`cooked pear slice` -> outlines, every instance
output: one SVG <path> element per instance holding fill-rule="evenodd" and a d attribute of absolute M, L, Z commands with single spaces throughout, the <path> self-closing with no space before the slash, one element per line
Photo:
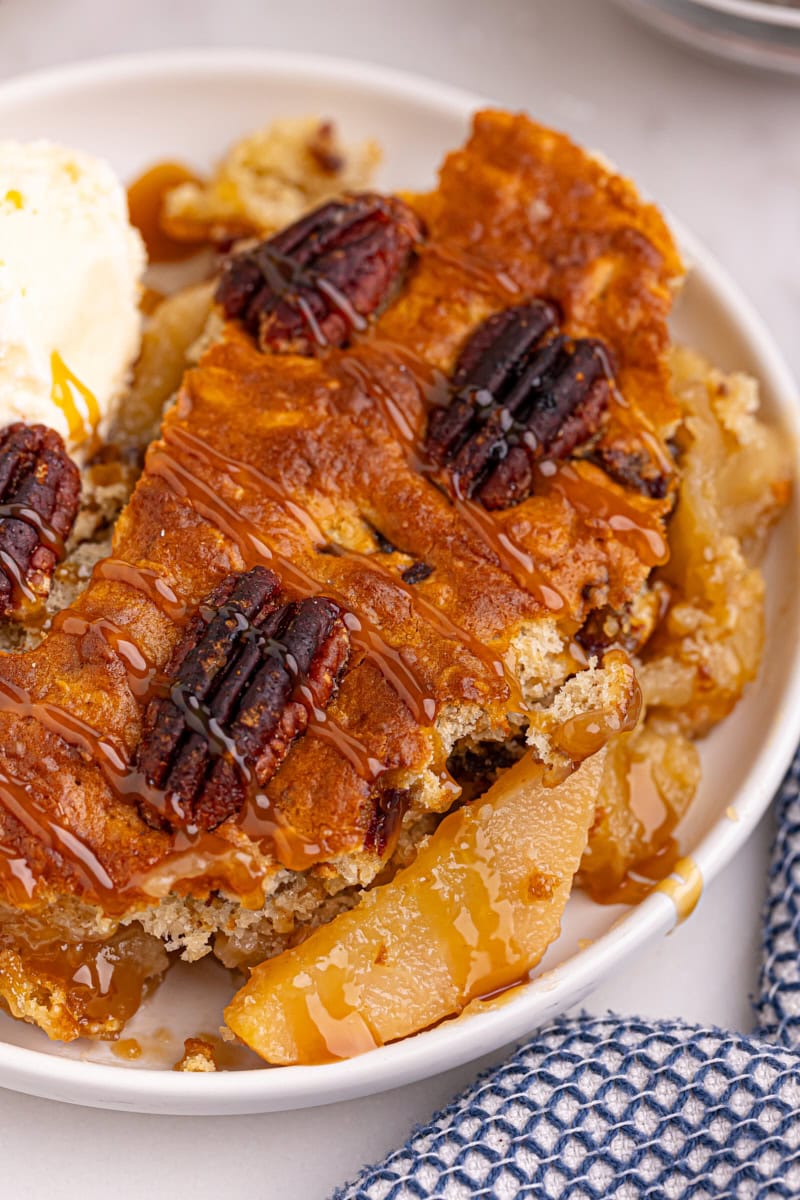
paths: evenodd
<path fill-rule="evenodd" d="M 596 754 L 560 785 L 548 788 L 542 783 L 542 769 L 529 755 L 503 774 L 485 796 L 446 817 L 412 864 L 387 883 L 368 892 L 357 906 L 317 930 L 303 943 L 258 966 L 225 1012 L 231 1030 L 267 1061 L 274 1064 L 311 1064 L 346 1058 L 413 1033 L 460 1012 L 469 1001 L 515 983 L 538 962 L 556 935 L 593 819 L 602 766 L 602 754 Z"/>

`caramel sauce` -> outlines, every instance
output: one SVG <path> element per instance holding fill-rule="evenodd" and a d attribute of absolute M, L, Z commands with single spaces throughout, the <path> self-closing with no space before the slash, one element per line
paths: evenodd
<path fill-rule="evenodd" d="M 369 323 L 352 305 L 345 294 L 312 266 L 299 264 L 294 257 L 284 254 L 268 243 L 262 243 L 259 252 L 259 263 L 270 289 L 276 296 L 287 297 L 298 307 L 313 340 L 320 349 L 326 349 L 329 344 L 309 304 L 302 294 L 303 286 L 323 293 L 337 312 L 344 318 L 352 332 L 365 332 Z"/>
<path fill-rule="evenodd" d="M 34 509 L 19 503 L 0 504 L 0 519 L 7 518 L 19 520 L 31 526 L 37 533 L 42 544 L 53 551 L 54 555 L 59 559 L 64 556 L 64 540 L 58 532 Z"/>
<path fill-rule="evenodd" d="M 483 290 L 502 299 L 507 305 L 519 297 L 520 289 L 516 282 L 497 263 L 493 263 L 473 249 L 468 251 L 464 247 L 440 239 L 423 242 L 417 251 L 420 256 L 433 258 L 467 276 Z"/>
<path fill-rule="evenodd" d="M 8 552 L 0 549 L 0 565 L 4 573 L 10 581 L 14 600 L 16 606 L 34 608 L 40 604 L 40 598 L 28 583 L 26 576 L 16 559 Z"/>
<path fill-rule="evenodd" d="M 179 830 L 175 835 L 171 849 L 163 854 L 154 866 L 133 874 L 127 887 L 157 899 L 163 898 L 172 892 L 187 894 L 206 884 L 210 887 L 224 887 L 237 895 L 243 907 L 257 909 L 264 905 L 264 871 L 256 857 L 244 849 L 237 849 L 227 840 L 214 833 L 191 834 Z M 310 864 L 309 856 L 297 855 L 297 861 L 303 865 L 292 869 L 307 869 Z"/>
<path fill-rule="evenodd" d="M 576 762 L 580 762 L 596 753 L 606 745 L 610 737 L 620 732 L 621 722 L 616 714 L 597 709 L 581 713 L 565 721 L 553 735 L 553 741 Z"/>
<path fill-rule="evenodd" d="M 139 1041 L 134 1038 L 120 1039 L 112 1044 L 112 1053 L 117 1057 L 126 1061 L 133 1061 L 138 1059 L 142 1056 L 143 1050 Z"/>
<path fill-rule="evenodd" d="M 489 992 L 470 1001 L 461 1012 L 456 1019 L 463 1020 L 480 1013 L 496 1011 L 517 999 L 526 991 L 532 981 L 527 977 L 493 992 Z"/>
<path fill-rule="evenodd" d="M 24 923 L 11 920 L 0 923 L 0 947 L 8 944 L 21 958 L 25 980 L 41 980 L 63 990 L 63 1001 L 53 1009 L 59 1025 L 73 1026 L 64 1030 L 67 1036 L 87 1035 L 115 1038 L 118 1030 L 138 1008 L 147 985 L 147 977 L 156 965 L 148 952 L 149 935 L 134 928 L 121 928 L 104 941 L 82 940 L 71 942 L 59 937 L 56 929 L 34 916 L 28 916 Z M 16 970 L 12 966 L 8 980 L 13 990 Z M 124 1057 L 138 1057 L 129 1048 Z"/>
<path fill-rule="evenodd" d="M 525 712 L 525 703 L 518 683 L 502 657 L 427 599 L 418 586 L 409 584 L 382 562 L 379 557 L 348 549 L 343 552 L 349 559 L 361 562 L 370 570 L 378 574 L 406 596 L 416 614 L 442 638 L 466 645 L 470 652 L 492 672 L 505 681 L 509 696 L 513 698 L 520 712 Z M 168 431 L 167 441 L 200 457 L 235 483 L 264 492 L 277 507 L 300 524 L 314 545 L 323 545 L 326 541 L 325 535 L 306 509 L 286 497 L 277 483 L 255 467 L 224 454 L 187 430 L 179 427 L 174 427 Z"/>
<path fill-rule="evenodd" d="M 3 806 L 38 843 L 68 861 L 87 890 L 102 897 L 111 912 L 116 906 L 113 882 L 94 852 L 74 834 L 64 828 L 39 806 L 23 781 L 4 771 L 0 771 L 0 800 Z M 3 853 L 0 857 L 0 870 L 5 874 L 10 891 L 21 909 L 32 898 L 37 880 L 29 864 L 25 864 L 27 871 L 21 871 L 19 860 Z"/>
<path fill-rule="evenodd" d="M 594 881 L 586 889 L 591 899 L 598 903 L 610 905 L 637 905 L 655 890 L 673 870 L 680 857 L 680 849 L 675 839 L 668 835 L 658 846 L 654 853 L 637 861 L 626 873 L 622 879 L 611 884 L 602 884 L 598 881 Z"/>
<path fill-rule="evenodd" d="M 514 579 L 517 584 L 536 597 L 541 607 L 546 611 L 556 612 L 564 608 L 564 599 L 545 579 L 541 572 L 536 568 L 533 557 L 503 529 L 500 522 L 479 503 L 465 498 L 456 498 L 453 502 L 459 514 L 479 535 L 502 569 Z"/>
<path fill-rule="evenodd" d="M 120 559 L 110 557 L 97 562 L 93 570 L 93 579 L 120 583 L 142 593 L 158 607 L 170 620 L 180 623 L 189 615 L 186 605 L 181 602 L 172 588 L 154 568 L 137 567 Z"/>
<path fill-rule="evenodd" d="M 67 421 L 69 432 L 69 441 L 74 445 L 79 445 L 95 437 L 97 428 L 100 422 L 100 410 L 96 397 L 73 373 L 65 363 L 58 351 L 53 351 L 51 355 L 51 399 L 64 415 Z"/>
<path fill-rule="evenodd" d="M 666 538 L 662 532 L 659 518 L 649 517 L 606 486 L 598 486 L 579 473 L 569 461 L 555 463 L 545 459 L 536 465 L 537 493 L 546 494 L 552 490 L 559 492 L 577 512 L 601 526 L 606 525 L 623 544 L 628 544 L 645 565 L 651 568 L 666 562 L 669 556 L 669 548 Z"/>
<path fill-rule="evenodd" d="M 133 798 L 140 797 L 157 807 L 165 802 L 163 793 L 150 785 L 141 773 L 132 769 L 123 750 L 85 721 L 57 705 L 44 701 L 34 701 L 25 691 L 0 678 L 0 711 L 31 718 L 65 742 L 77 749 L 99 768 L 112 791 L 118 799 L 129 802 Z M 127 906 L 124 889 L 117 886 L 96 854 L 83 840 L 59 824 L 51 815 L 40 808 L 28 785 L 4 772 L 0 772 L 0 798 L 5 808 L 39 841 L 70 863 L 89 893 L 100 897 L 107 912 L 123 912 Z M 64 620 L 77 619 L 68 613 Z M 0 857 L 0 870 L 5 861 Z"/>
<path fill-rule="evenodd" d="M 467 1004 L 499 996 L 520 983 L 519 963 L 523 958 L 516 930 L 514 906 L 507 896 L 508 882 L 497 865 L 493 843 L 471 829 L 454 838 L 447 869 L 440 878 L 435 868 L 421 871 L 414 892 L 415 909 L 423 928 L 432 930 L 447 964 L 447 988 Z M 301 1037 L 308 1061 L 330 1061 L 366 1052 L 384 1043 L 364 1017 L 357 967 L 353 965 L 347 944 L 337 943 L 325 955 L 313 960 L 313 974 L 300 970 L 291 980 L 291 1008 L 300 1007 L 303 1017 L 300 1028 L 296 1012 L 291 1012 L 294 1034 Z M 560 881 L 536 874 L 527 882 L 532 898 L 541 899 Z M 449 814 L 445 821 L 460 821 L 459 812 Z M 453 894 L 453 880 L 457 869 L 457 898 Z M 375 965 L 380 966 L 383 947 L 379 947 Z M 369 929 L 367 944 L 371 945 L 373 931 Z M 316 1047 L 313 1055 L 308 1054 L 308 1046 Z M 377 978 L 368 986 L 379 987 Z"/>
<path fill-rule="evenodd" d="M 146 659 L 137 645 L 131 641 L 120 628 L 107 618 L 98 618 L 91 621 L 70 609 L 64 609 L 53 618 L 51 629 L 65 634 L 76 639 L 81 639 L 91 632 L 99 632 L 109 646 L 124 663 L 129 686 L 136 698 L 145 699 L 152 693 L 156 675 L 156 667 Z"/>
<path fill-rule="evenodd" d="M 25 624 L 28 629 L 45 628 L 49 618 L 41 598 L 29 584 L 26 572 L 10 552 L 2 550 L 0 554 L 0 564 L 11 585 L 15 604 L 25 610 Z M 0 520 L 6 518 L 23 522 L 35 530 L 41 544 L 52 552 L 57 562 L 64 556 L 64 538 L 35 510 L 22 503 L 0 504 Z"/>
<path fill-rule="evenodd" d="M 351 1058 L 379 1047 L 381 1043 L 372 1031 L 364 1018 L 355 1008 L 351 1008 L 341 1016 L 335 1015 L 317 993 L 311 993 L 305 999 L 309 1020 L 325 1047 L 325 1060 L 330 1061 Z"/>
<path fill-rule="evenodd" d="M 694 910 L 702 894 L 703 884 L 702 873 L 694 860 L 687 856 L 679 859 L 673 866 L 670 877 L 662 880 L 654 890 L 668 896 L 675 905 L 678 925 L 687 919 Z"/>
<path fill-rule="evenodd" d="M 166 293 L 145 285 L 142 290 L 139 302 L 139 308 L 144 316 L 151 316 L 166 297 Z"/>
<path fill-rule="evenodd" d="M 187 499 L 196 512 L 217 526 L 238 548 L 247 565 L 274 564 L 282 579 L 300 595 L 319 595 L 323 589 L 320 583 L 300 567 L 271 549 L 262 539 L 258 529 L 227 502 L 208 484 L 190 471 L 165 447 L 157 447 L 151 454 L 148 465 L 151 473 L 162 477 L 176 496 Z M 430 723 L 435 715 L 435 701 L 400 651 L 388 645 L 376 627 L 365 616 L 346 613 L 345 620 L 353 642 L 374 662 L 420 724 Z M 347 608 L 347 601 L 335 594 L 335 589 L 325 588 L 326 593 Z"/>
<path fill-rule="evenodd" d="M 130 186 L 127 193 L 130 221 L 139 231 L 145 244 L 149 262 L 153 264 L 180 261 L 194 255 L 201 244 L 174 239 L 162 228 L 161 219 L 165 196 L 173 188 L 186 182 L 199 183 L 198 177 L 186 167 L 174 162 L 162 162 L 145 171 Z"/>
<path fill-rule="evenodd" d="M 680 858 L 680 849 L 674 834 L 676 818 L 666 805 L 654 783 L 649 763 L 645 761 L 633 761 L 629 769 L 630 809 L 642 827 L 641 841 L 652 851 L 636 861 L 618 881 L 594 877 L 584 882 L 585 889 L 594 901 L 603 904 L 619 904 L 636 905 L 654 891 L 674 870 Z"/>
<path fill-rule="evenodd" d="M 658 790 L 654 781 L 650 764 L 647 760 L 633 760 L 630 765 L 628 773 L 629 803 L 632 812 L 642 826 L 644 838 L 649 845 L 656 845 L 673 832 L 676 822 Z"/>

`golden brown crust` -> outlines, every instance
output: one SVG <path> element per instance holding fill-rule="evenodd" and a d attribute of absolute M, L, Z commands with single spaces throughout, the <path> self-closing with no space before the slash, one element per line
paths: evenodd
<path fill-rule="evenodd" d="M 569 334 L 601 337 L 613 353 L 619 387 L 601 443 L 619 450 L 621 441 L 662 467 L 668 459 L 664 443 L 678 416 L 668 388 L 666 315 L 680 260 L 658 211 L 641 203 L 632 187 L 568 141 L 522 117 L 492 112 L 479 114 L 470 143 L 447 158 L 437 191 L 412 199 L 429 235 L 398 299 L 352 347 L 313 358 L 263 355 L 233 323 L 187 377 L 114 536 L 113 563 L 102 565 L 85 595 L 34 653 L 4 659 L 0 673 L 0 768 L 12 782 L 1 786 L 0 829 L 6 854 L 25 859 L 49 887 L 94 893 L 108 909 L 127 907 L 140 889 L 143 871 L 169 853 L 189 854 L 176 864 L 177 888 L 202 892 L 212 886 L 258 896 L 258 877 L 276 857 L 295 868 L 363 849 L 378 763 L 382 785 L 401 786 L 414 774 L 443 771 L 445 753 L 433 722 L 436 711 L 467 706 L 485 714 L 485 725 L 501 732 L 519 702 L 495 664 L 523 625 L 547 615 L 573 633 L 591 606 L 624 607 L 666 551 L 661 528 L 671 500 L 613 482 L 601 467 L 585 459 L 540 477 L 536 495 L 499 515 L 453 505 L 418 469 L 429 403 L 473 327 L 492 312 L 536 294 L 557 299 Z M 144 825 L 126 796 L 126 768 L 138 743 L 148 673 L 161 671 L 180 635 L 180 613 L 189 613 L 224 575 L 258 562 L 277 572 L 289 594 L 324 593 L 359 617 L 349 670 L 329 710 L 335 746 L 320 727 L 297 741 L 267 788 L 268 818 L 226 825 L 202 845 L 218 861 L 200 870 L 190 847 Z M 421 582 L 406 584 L 400 572 L 414 561 L 434 568 Z M 24 889 L 9 876 L 10 898 L 22 903 Z M 60 709 L 85 723 L 65 731 Z M 223 861 L 232 844 L 241 850 L 238 863 Z M 265 837 L 263 859 L 247 834 Z M 20 707 L 20 695 L 40 704 L 36 712 Z M 536 566 L 532 575 L 520 564 L 527 554 Z"/>

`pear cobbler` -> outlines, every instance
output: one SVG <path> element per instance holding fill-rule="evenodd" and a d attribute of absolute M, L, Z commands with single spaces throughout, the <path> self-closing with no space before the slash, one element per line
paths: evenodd
<path fill-rule="evenodd" d="M 755 563 L 790 488 L 790 458 L 779 434 L 759 421 L 757 385 L 671 345 L 667 320 L 685 268 L 661 214 L 604 162 L 522 115 L 481 111 L 465 145 L 446 156 L 433 192 L 390 195 L 375 190 L 376 145 L 345 146 L 330 121 L 284 119 L 236 144 L 208 180 L 163 163 L 126 193 L 105 163 L 47 143 L 0 143 L 0 610 L 0 996 L 10 1013 L 58 1039 L 115 1038 L 172 961 L 213 955 L 242 974 L 225 1016 L 227 1029 L 272 1064 L 313 1063 L 349 1056 L 423 1029 L 524 978 L 556 936 L 573 885 L 601 902 L 635 902 L 673 869 L 679 853 L 675 830 L 700 781 L 696 741 L 727 715 L 759 669 L 765 587 Z M 214 1069 L 203 1045 L 186 1054 L 185 1069 Z"/>

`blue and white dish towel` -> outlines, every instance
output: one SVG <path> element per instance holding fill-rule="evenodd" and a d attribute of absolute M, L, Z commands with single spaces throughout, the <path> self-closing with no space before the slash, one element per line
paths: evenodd
<path fill-rule="evenodd" d="M 405 1145 L 337 1191 L 334 1200 L 512 1200 L 523 1196 L 553 1200 L 766 1200 L 776 1197 L 800 1198 L 800 751 L 778 796 L 778 834 L 773 854 L 764 920 L 764 953 L 760 976 L 756 1033 L 748 1036 L 680 1022 L 585 1016 L 557 1019 L 500 1066 L 489 1071 L 426 1124 L 416 1129 Z"/>

